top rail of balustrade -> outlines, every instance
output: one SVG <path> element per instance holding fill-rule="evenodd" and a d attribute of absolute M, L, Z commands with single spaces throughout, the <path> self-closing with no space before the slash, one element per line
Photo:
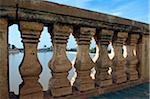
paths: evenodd
<path fill-rule="evenodd" d="M 83 26 L 96 27 L 106 28 L 111 29 L 115 29 L 121 31 L 136 32 L 140 32 L 145 34 L 149 34 L 149 24 L 144 23 L 129 19 L 127 19 L 115 16 L 102 13 L 88 10 L 64 5 L 46 1 L 38 0 L 0 0 L 0 17 L 7 17 L 11 20 L 15 22 L 19 20 L 38 21 L 45 23 L 43 24 L 48 24 L 56 22 L 60 22 L 68 24 L 79 25 Z"/>

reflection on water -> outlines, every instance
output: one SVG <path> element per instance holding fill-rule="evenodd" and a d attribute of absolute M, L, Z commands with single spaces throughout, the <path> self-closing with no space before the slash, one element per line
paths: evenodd
<path fill-rule="evenodd" d="M 20 62 L 21 62 L 23 57 L 23 53 L 19 53 L 17 54 L 10 54 L 9 57 L 9 80 L 10 90 L 11 92 L 15 92 L 15 94 L 18 94 L 18 90 L 19 92 L 18 87 L 20 86 L 18 86 L 22 81 L 21 77 L 19 73 L 19 67 L 18 69 Z"/>
<path fill-rule="evenodd" d="M 19 86 L 22 82 L 22 81 L 19 71 L 19 66 L 23 58 L 23 53 L 19 53 L 17 54 L 10 54 L 9 57 L 9 78 L 10 90 L 11 92 L 15 92 L 15 94 L 18 94 L 19 92 Z M 51 52 L 45 52 L 41 53 L 38 53 L 38 57 L 40 62 L 42 66 L 42 73 L 41 71 L 39 82 L 40 82 L 42 86 L 44 91 L 46 91 L 48 88 L 48 84 L 49 80 L 51 77 L 51 71 L 48 66 L 48 63 L 51 58 L 52 58 L 52 54 L 54 53 Z M 75 80 L 76 74 L 74 66 L 69 72 L 68 78 L 70 81 L 72 85 Z M 70 61 L 71 61 L 73 65 L 76 58 L 76 52 L 67 52 L 67 56 Z M 91 75 L 93 79 L 95 77 L 93 76 L 95 73 L 94 69 L 92 69 L 93 75 Z M 95 54 L 91 54 L 89 55 L 93 58 Z"/>

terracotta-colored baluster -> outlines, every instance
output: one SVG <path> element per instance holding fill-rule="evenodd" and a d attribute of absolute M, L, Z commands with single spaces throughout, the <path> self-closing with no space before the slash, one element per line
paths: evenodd
<path fill-rule="evenodd" d="M 24 56 L 22 64 L 21 62 L 20 71 L 23 80 L 23 84 L 21 85 L 20 94 L 20 99 L 43 99 L 43 95 L 42 88 L 38 81 L 40 73 L 41 73 L 41 66 L 37 57 L 37 47 L 39 40 L 41 32 L 43 28 L 43 24 L 34 22 L 30 22 L 22 21 L 20 23 L 20 28 L 21 36 L 23 40 L 22 41 L 24 45 Z"/>
<path fill-rule="evenodd" d="M 112 61 L 113 61 L 112 74 L 114 83 L 121 83 L 126 82 L 127 78 L 127 76 L 125 70 L 126 64 L 126 60 L 123 56 L 122 49 L 123 51 L 123 45 L 125 42 L 128 36 L 128 33 L 124 32 L 118 32 L 117 34 L 117 38 L 118 39 L 114 40 L 113 44 L 115 55 Z"/>
<path fill-rule="evenodd" d="M 77 32 L 80 32 L 78 33 L 77 34 L 77 38 L 76 36 L 78 47 L 77 57 L 75 62 L 75 66 L 77 74 L 77 77 L 75 81 L 74 86 L 80 91 L 85 91 L 90 90 L 95 88 L 95 86 L 94 82 L 90 76 L 91 70 L 94 66 L 94 62 L 92 60 L 89 55 L 89 51 L 90 43 L 91 39 L 95 32 L 96 32 L 94 28 L 90 28 L 83 27 L 79 28 L 78 28 Z"/>
<path fill-rule="evenodd" d="M 73 31 L 72 30 L 71 26 L 70 26 L 63 24 L 54 24 L 53 29 L 51 34 L 53 46 L 53 56 L 49 63 L 49 68 L 51 69 L 52 73 L 52 77 L 49 82 L 49 89 L 51 92 L 52 96 L 56 97 L 65 95 L 72 94 L 72 88 L 70 83 L 68 79 L 67 78 L 69 70 L 72 68 L 71 62 L 68 59 L 66 55 L 66 53 L 67 39 L 69 38 L 69 34 Z M 50 33 L 51 31 L 51 26 L 49 29 Z"/>
<path fill-rule="evenodd" d="M 126 57 L 127 61 L 127 66 L 126 64 L 127 68 L 127 71 L 126 69 L 127 75 L 128 80 L 134 80 L 138 79 L 138 71 L 137 70 L 138 58 L 136 54 L 136 49 L 139 37 L 139 34 L 131 34 L 129 38 L 128 44 L 127 47 L 127 59 Z"/>
<path fill-rule="evenodd" d="M 109 58 L 108 56 L 108 52 L 107 48 L 109 44 L 110 41 L 112 41 L 113 31 L 111 30 L 102 29 L 101 32 L 100 30 L 98 34 L 97 32 L 97 41 L 99 49 L 99 55 L 100 55 L 96 63 L 96 85 L 103 87 L 107 86 L 112 84 L 112 75 L 108 73 L 109 67 L 112 67 L 112 62 Z"/>

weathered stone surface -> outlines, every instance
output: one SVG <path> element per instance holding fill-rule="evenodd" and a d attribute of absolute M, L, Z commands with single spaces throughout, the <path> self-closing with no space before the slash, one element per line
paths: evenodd
<path fill-rule="evenodd" d="M 74 83 L 80 85 L 88 83 L 93 83 L 93 81 L 91 77 L 89 76 L 91 72 L 92 71 L 77 71 L 77 75 L 78 74 L 76 79 L 76 83 Z"/>
<path fill-rule="evenodd" d="M 21 1 L 18 2 L 19 10 L 19 11 L 23 9 L 20 8 L 29 9 L 36 10 L 40 12 L 54 13 L 58 15 L 71 16 L 85 19 L 96 20 L 100 22 L 111 23 L 115 24 L 114 23 L 126 25 L 126 26 L 129 25 L 130 26 L 141 27 L 139 28 L 143 27 L 148 29 L 148 26 L 146 26 L 142 23 L 127 19 L 125 19 L 118 17 L 104 14 L 95 12 L 77 8 L 69 6 L 62 5 L 50 2 L 45 1 L 43 2 L 36 2 L 38 3 L 33 2 L 33 3 L 26 1 L 23 2 Z M 54 19 L 56 18 L 51 18 Z"/>
<path fill-rule="evenodd" d="M 149 81 L 150 77 L 149 79 L 150 75 L 149 77 L 149 72 L 150 68 L 149 70 L 150 62 L 149 63 L 150 58 L 150 54 L 149 56 L 150 52 L 149 53 L 150 49 L 150 44 L 149 46 L 150 39 L 150 35 L 146 34 L 148 35 L 142 35 L 141 34 L 142 38 L 140 38 L 139 42 L 137 46 L 138 46 L 137 49 L 137 54 L 139 62 L 138 65 L 139 68 L 138 69 L 140 78 L 141 78 L 146 81 Z"/>
<path fill-rule="evenodd" d="M 138 72 L 137 69 L 138 71 L 137 66 L 138 62 L 138 58 L 136 54 L 137 54 L 137 48 L 136 50 L 138 41 L 139 38 L 139 35 L 137 34 L 132 34 L 129 36 L 127 48 L 127 52 L 128 54 L 126 60 L 127 58 L 127 64 L 126 62 L 127 68 L 127 76 L 128 80 L 134 80 L 138 79 Z"/>
<path fill-rule="evenodd" d="M 38 60 L 37 55 L 37 46 L 41 32 L 43 28 L 43 24 L 34 22 L 30 22 L 22 21 L 20 23 L 20 28 L 21 36 L 23 40 L 22 41 L 24 44 L 24 51 L 25 53 L 23 61 L 20 67 L 20 72 L 23 80 L 23 84 L 19 87 L 21 87 L 20 92 L 20 99 L 43 99 L 43 95 L 42 88 L 38 81 L 39 77 L 39 75 L 41 72 L 41 66 Z"/>
<path fill-rule="evenodd" d="M 113 82 L 116 83 L 122 83 L 126 81 L 127 80 L 127 76 L 125 71 L 126 61 L 126 60 L 123 56 L 122 49 L 123 45 L 125 42 L 128 36 L 128 33 L 124 32 L 118 32 L 117 35 L 117 39 L 113 40 L 113 43 L 114 47 L 113 45 L 114 49 L 115 55 L 113 59 L 113 65 L 112 70 Z"/>
<path fill-rule="evenodd" d="M 98 46 L 100 51 L 99 52 L 100 57 L 98 59 L 96 63 L 96 85 L 103 87 L 109 85 L 113 84 L 112 83 L 112 76 L 108 73 L 109 67 L 112 67 L 112 62 L 109 58 L 108 56 L 108 52 L 107 47 L 110 41 L 112 41 L 113 31 L 104 29 L 100 30 L 102 31 L 97 31 L 100 32 L 96 34 L 98 34 L 97 37 Z"/>
<path fill-rule="evenodd" d="M 125 75 L 124 77 L 116 78 L 118 79 L 113 79 L 115 83 L 119 84 L 122 83 L 126 82 L 127 81 L 127 77 Z"/>
<path fill-rule="evenodd" d="M 7 47 L 8 41 L 7 43 L 8 39 L 7 41 L 8 36 L 7 33 L 8 29 L 7 31 L 8 24 L 7 19 L 0 19 L 0 99 L 8 99 L 9 97 L 9 92 L 8 87 L 9 83 L 7 82 L 9 82 L 8 75 L 9 77 L 8 72 L 8 61 L 7 57 L 8 59 L 8 54 L 7 54 L 8 52 Z"/>
<path fill-rule="evenodd" d="M 0 0 L 0 18 L 6 18 L 8 21 L 8 19 L 13 20 L 17 19 L 16 18 L 16 12 L 17 8 L 16 5 L 17 1 L 16 3 L 17 0 Z M 10 23 L 10 22 L 9 21 L 9 23 Z"/>
<path fill-rule="evenodd" d="M 27 78 L 23 78 L 24 80 L 24 84 L 22 88 L 20 90 L 20 99 L 43 99 L 44 97 L 43 98 L 43 93 L 41 85 L 38 83 L 38 79 L 34 77 L 32 78 L 27 77 L 29 78 L 25 79 Z"/>
<path fill-rule="evenodd" d="M 79 91 L 74 90 L 73 94 L 57 98 L 56 99 L 87 99 L 92 96 L 94 97 L 94 96 L 98 97 L 96 96 L 102 95 L 106 93 L 113 92 L 121 90 L 128 88 L 131 88 L 132 90 L 132 87 L 142 83 L 144 82 L 140 79 L 138 79 L 138 80 L 126 82 L 127 83 L 115 84 L 105 87 L 99 87 L 92 90 L 81 92 L 77 92 Z M 55 98 L 52 97 L 48 94 L 50 93 L 45 92 L 45 99 L 55 99 Z"/>
<path fill-rule="evenodd" d="M 67 80 L 68 72 L 72 67 L 71 63 L 68 59 L 66 55 L 66 48 L 67 40 L 69 37 L 69 35 L 72 31 L 72 27 L 69 26 L 64 24 L 60 24 L 58 23 L 59 24 L 54 24 L 53 29 L 50 28 L 52 27 L 49 27 L 49 32 L 51 33 L 53 46 L 53 51 L 54 51 L 52 59 L 49 62 L 49 67 L 52 71 L 52 77 L 49 82 L 49 89 L 52 95 L 52 96 L 56 97 L 70 94 L 72 93 L 72 88 L 70 83 L 68 79 Z M 52 32 L 50 31 L 52 30 Z"/>
<path fill-rule="evenodd" d="M 67 87 L 53 88 L 49 89 L 51 90 L 51 95 L 52 93 L 53 97 L 58 97 L 66 95 L 68 95 L 72 94 L 72 87 L 71 86 L 67 86 Z"/>
<path fill-rule="evenodd" d="M 112 75 L 110 75 L 108 74 L 108 70 L 101 72 L 103 71 L 97 70 L 99 72 L 96 72 L 96 81 L 100 82 L 102 79 L 102 81 L 105 80 L 112 79 Z"/>
<path fill-rule="evenodd" d="M 89 55 L 89 49 L 90 41 L 92 37 L 94 34 L 94 32 L 96 32 L 94 28 L 90 28 L 83 27 L 79 28 L 77 29 L 79 30 L 75 30 L 75 33 L 77 36 L 78 49 L 77 57 L 75 62 L 75 66 L 77 74 L 77 77 L 75 81 L 74 85 L 77 89 L 77 90 L 81 91 L 92 90 L 94 87 L 95 86 L 93 81 L 91 77 L 90 76 L 91 70 L 94 66 L 94 64 L 92 60 Z"/>
<path fill-rule="evenodd" d="M 98 81 L 97 80 L 97 85 L 101 87 L 106 87 L 113 84 L 111 83 L 113 82 L 111 78 L 107 80 L 107 79 L 102 80 Z"/>
<path fill-rule="evenodd" d="M 135 80 L 139 79 L 138 73 L 136 74 L 131 74 L 132 76 L 131 75 L 129 79 L 131 80 Z"/>
<path fill-rule="evenodd" d="M 78 90 L 82 92 L 94 89 L 95 87 L 95 86 L 94 82 L 89 82 L 85 83 L 75 83 L 74 85 L 77 89 Z M 78 80 L 77 78 L 76 80 Z"/>
<path fill-rule="evenodd" d="M 51 88 L 55 88 L 66 87 L 70 86 L 70 83 L 68 79 L 63 79 L 66 78 L 68 75 L 68 73 L 53 73 L 53 77 L 50 79 L 49 86 Z M 60 75 L 57 75 L 58 74 Z"/>
<path fill-rule="evenodd" d="M 126 77 L 126 74 L 124 69 L 120 69 L 122 70 L 119 69 L 115 71 L 114 71 L 113 75 L 113 79 L 117 79 L 116 80 L 122 77 Z"/>

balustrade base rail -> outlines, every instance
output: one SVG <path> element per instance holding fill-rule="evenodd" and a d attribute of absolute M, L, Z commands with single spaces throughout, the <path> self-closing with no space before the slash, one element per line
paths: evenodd
<path fill-rule="evenodd" d="M 73 93 L 70 95 L 68 95 L 60 97 L 52 97 L 49 93 L 51 92 L 47 91 L 44 91 L 44 99 L 83 99 L 95 96 L 97 96 L 108 93 L 117 91 L 127 88 L 135 86 L 145 82 L 148 82 L 143 79 L 138 79 L 140 80 L 125 82 L 126 83 L 117 84 L 113 84 L 109 86 L 103 87 L 104 88 L 100 87 L 96 87 L 95 89 L 83 92 L 80 92 L 76 90 L 77 89 L 73 87 Z M 20 96 L 17 96 L 12 93 L 10 95 L 10 99 L 19 99 L 18 97 Z"/>

